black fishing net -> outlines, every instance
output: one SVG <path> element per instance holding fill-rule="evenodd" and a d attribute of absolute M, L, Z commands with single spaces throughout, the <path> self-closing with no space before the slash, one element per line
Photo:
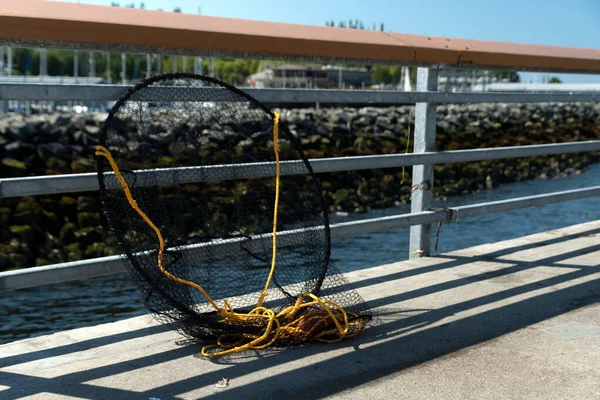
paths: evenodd
<path fill-rule="evenodd" d="M 275 114 L 245 93 L 211 78 L 188 74 L 168 74 L 147 79 L 130 90 L 117 102 L 109 114 L 101 135 L 98 156 L 98 175 L 102 200 L 109 227 L 115 233 L 124 254 L 124 261 L 144 297 L 147 308 L 162 322 L 167 323 L 188 338 L 217 346 L 205 348 L 207 356 L 228 350 L 296 345 L 312 340 L 335 341 L 357 334 L 370 320 L 365 303 L 330 261 L 331 246 L 328 217 L 319 183 L 297 140 L 282 123 L 277 123 Z M 276 232 L 277 242 L 272 243 L 277 180 L 277 164 L 280 169 Z M 278 131 L 279 163 L 275 162 L 274 130 Z M 276 245 L 276 259 L 272 279 L 268 281 Z M 268 294 L 262 292 L 269 281 Z"/>

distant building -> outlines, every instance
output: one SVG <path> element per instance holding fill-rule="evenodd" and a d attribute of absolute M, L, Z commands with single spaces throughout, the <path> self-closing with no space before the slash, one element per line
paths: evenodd
<path fill-rule="evenodd" d="M 105 83 L 102 77 L 89 77 L 81 76 L 83 77 L 61 76 L 33 76 L 29 75 L 25 76 L 21 75 L 14 75 L 10 76 L 0 76 L 0 83 L 34 83 L 57 84 L 100 84 Z"/>
<path fill-rule="evenodd" d="M 479 84 L 474 86 L 472 90 L 475 91 L 503 92 L 511 92 L 515 91 L 520 92 L 545 92 L 549 91 L 554 92 L 560 92 L 564 91 L 569 92 L 600 92 L 600 83 L 531 83 L 493 83 L 485 85 Z"/>
<path fill-rule="evenodd" d="M 483 85 L 489 82 L 497 82 L 498 79 L 489 77 L 489 72 L 484 70 L 447 68 L 439 69 L 438 76 L 438 90 L 446 92 L 456 92 L 471 91 L 473 87 L 479 84 Z"/>
<path fill-rule="evenodd" d="M 352 88 L 358 88 L 372 84 L 370 72 L 365 68 L 349 68 L 333 66 L 284 64 L 284 65 L 271 66 L 260 72 L 251 75 L 246 79 L 246 83 L 250 86 L 258 88 L 321 88 L 338 87 L 341 82 L 341 87 Z"/>

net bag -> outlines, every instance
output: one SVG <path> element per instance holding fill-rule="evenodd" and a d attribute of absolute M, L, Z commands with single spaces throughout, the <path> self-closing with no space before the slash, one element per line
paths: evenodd
<path fill-rule="evenodd" d="M 127 268 L 144 297 L 146 306 L 155 317 L 190 339 L 203 343 L 202 355 L 213 356 L 251 349 L 294 346 L 312 341 L 334 342 L 357 335 L 371 319 L 366 304 L 332 263 L 328 216 L 320 185 L 296 138 L 279 120 L 279 115 L 240 90 L 208 77 L 179 73 L 149 78 L 129 90 L 115 104 L 105 121 L 96 155 L 101 198 L 108 225 L 117 238 Z"/>

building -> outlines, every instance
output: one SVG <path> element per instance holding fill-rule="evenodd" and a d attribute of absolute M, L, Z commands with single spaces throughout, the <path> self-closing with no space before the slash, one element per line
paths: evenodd
<path fill-rule="evenodd" d="M 266 68 L 262 71 L 251 75 L 247 78 L 246 83 L 250 86 L 258 88 L 327 88 L 334 87 L 359 88 L 372 84 L 370 73 L 366 68 L 350 68 L 335 66 L 282 64 L 284 65 L 271 66 Z"/>
<path fill-rule="evenodd" d="M 502 92 L 560 92 L 564 91 L 577 93 L 578 92 L 600 92 L 600 83 L 492 83 L 485 86 L 480 84 L 474 86 L 472 90 L 475 91 Z"/>

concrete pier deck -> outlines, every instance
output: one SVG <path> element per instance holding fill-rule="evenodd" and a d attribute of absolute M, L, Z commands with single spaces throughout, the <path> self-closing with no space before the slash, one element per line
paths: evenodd
<path fill-rule="evenodd" d="M 588 223 L 498 243 L 488 244 L 428 258 L 386 265 L 346 274 L 373 308 L 376 317 L 373 325 L 355 338 L 333 345 L 319 344 L 279 351 L 251 352 L 210 360 L 197 357 L 199 346 L 181 343 L 182 338 L 146 316 L 24 340 L 0 346 L 0 399 L 194 399 L 207 397 L 233 399 L 351 398 L 358 399 L 600 399 L 600 221 Z M 231 379 L 228 388 L 217 388 L 216 384 L 224 375 Z"/>

